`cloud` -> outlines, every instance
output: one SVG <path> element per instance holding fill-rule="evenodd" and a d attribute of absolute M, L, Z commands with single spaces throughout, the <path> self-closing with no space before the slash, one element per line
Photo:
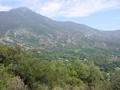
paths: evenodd
<path fill-rule="evenodd" d="M 0 5 L 0 11 L 7 11 L 11 9 L 11 7 L 7 6 Z"/>
<path fill-rule="evenodd" d="M 54 15 L 56 13 L 61 9 L 62 5 L 56 2 L 49 2 L 51 3 L 46 3 L 42 8 L 41 6 L 40 12 L 45 14 L 49 14 L 48 15 L 53 13 Z"/>
<path fill-rule="evenodd" d="M 110 9 L 119 8 L 120 6 L 120 0 L 54 0 L 50 2 L 46 2 L 46 4 L 42 6 L 42 8 L 38 11 L 41 13 L 45 15 L 55 16 L 70 17 L 83 17 L 88 16 L 94 13 L 101 11 L 110 10 Z"/>
<path fill-rule="evenodd" d="M 120 0 L 18 0 L 22 2 L 21 3 L 19 2 L 20 5 L 18 6 L 24 6 L 30 8 L 35 11 L 43 15 L 50 17 L 83 17 L 88 16 L 97 12 L 106 11 L 104 10 L 109 10 L 113 9 L 120 8 Z M 10 8 L 8 7 L 1 6 L 0 8 L 1 8 L 0 10 L 6 10 Z"/>

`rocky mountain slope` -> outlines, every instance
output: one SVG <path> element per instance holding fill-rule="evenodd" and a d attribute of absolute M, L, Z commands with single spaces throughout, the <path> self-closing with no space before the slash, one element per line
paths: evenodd
<path fill-rule="evenodd" d="M 47 17 L 46 17 L 34 12 L 31 10 L 27 8 L 21 7 L 23 8 L 18 8 L 5 12 L 0 12 L 0 43 L 13 45 L 18 44 L 27 49 L 40 49 L 60 47 L 70 47 L 89 48 L 99 48 L 108 50 L 109 49 L 113 50 L 120 51 L 120 41 L 119 43 L 120 37 L 120 32 L 119 30 L 113 31 L 104 31 L 98 30 L 82 24 L 78 24 L 73 22 L 63 22 L 55 21 Z"/>

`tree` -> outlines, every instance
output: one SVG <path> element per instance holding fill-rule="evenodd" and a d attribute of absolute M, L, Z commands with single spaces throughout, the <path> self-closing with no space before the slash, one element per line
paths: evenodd
<path fill-rule="evenodd" d="M 113 72 L 115 73 L 112 73 L 111 77 L 112 89 L 115 90 L 120 90 L 120 68 L 118 68 Z"/>
<path fill-rule="evenodd" d="M 3 66 L 5 65 L 0 64 L 0 90 L 27 90 L 27 89 L 24 84 L 24 83 L 20 78 L 20 77 L 15 76 L 7 72 L 9 71 L 7 69 L 9 68 L 5 67 Z"/>
<path fill-rule="evenodd" d="M 93 64 L 89 66 L 89 75 L 87 79 L 88 87 L 89 85 L 89 90 L 93 90 L 99 83 L 99 81 L 100 83 L 102 79 L 103 81 L 103 76 L 99 68 L 97 67 Z"/>

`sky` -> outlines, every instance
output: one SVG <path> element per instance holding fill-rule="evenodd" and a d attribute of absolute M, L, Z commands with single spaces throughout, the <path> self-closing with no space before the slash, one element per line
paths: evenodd
<path fill-rule="evenodd" d="M 120 0 L 0 0 L 0 11 L 7 11 L 13 8 L 24 7 L 30 8 L 31 9 L 36 12 L 41 14 L 42 15 L 49 17 L 55 20 L 64 21 L 73 21 L 78 23 L 87 25 L 94 28 L 102 30 L 120 30 Z"/>

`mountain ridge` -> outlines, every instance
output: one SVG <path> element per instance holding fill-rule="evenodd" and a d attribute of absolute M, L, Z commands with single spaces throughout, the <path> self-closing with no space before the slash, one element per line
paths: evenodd
<path fill-rule="evenodd" d="M 120 39 L 120 35 L 119 37 L 120 30 L 114 31 L 103 31 L 96 29 L 93 28 L 86 25 L 76 23 L 68 21 L 63 22 L 59 21 L 56 21 L 49 18 L 36 13 L 29 9 L 24 7 L 20 7 L 22 8 L 13 9 L 9 11 L 5 12 L 0 12 L 0 42 L 6 44 L 14 44 L 19 43 L 21 46 L 26 47 L 29 49 L 40 49 L 60 47 L 67 47 L 91 48 L 95 48 L 108 49 L 119 50 L 120 48 L 120 43 L 118 42 Z"/>

